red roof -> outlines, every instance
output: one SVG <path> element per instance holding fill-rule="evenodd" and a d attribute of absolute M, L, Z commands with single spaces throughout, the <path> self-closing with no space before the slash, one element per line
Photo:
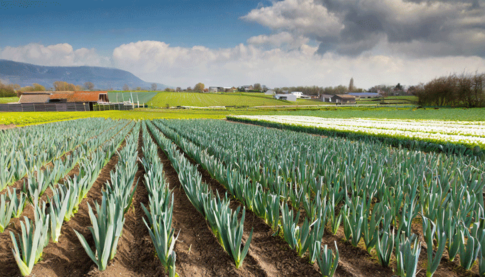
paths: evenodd
<path fill-rule="evenodd" d="M 68 93 L 59 93 L 50 95 L 50 99 L 68 99 L 70 95 L 71 95 L 75 92 L 72 92 Z"/>
<path fill-rule="evenodd" d="M 99 99 L 100 101 L 100 94 L 107 94 L 107 92 L 105 91 L 88 92 L 84 91 L 77 91 L 67 97 L 67 102 L 98 102 Z"/>

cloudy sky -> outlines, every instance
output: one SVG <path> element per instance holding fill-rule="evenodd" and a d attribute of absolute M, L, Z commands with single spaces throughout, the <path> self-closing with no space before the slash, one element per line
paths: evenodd
<path fill-rule="evenodd" d="M 428 81 L 434 77 L 451 73 L 485 71 L 485 0 L 292 0 L 270 1 L 236 0 L 183 0 L 147 1 L 125 0 L 43 1 L 0 0 L 0 58 L 42 65 L 67 66 L 88 65 L 120 68 L 131 72 L 146 81 L 186 87 L 202 81 L 207 85 L 230 86 L 259 82 L 270 87 L 301 85 L 333 86 L 341 84 L 347 85 L 352 76 L 358 87 L 366 88 L 378 84 L 400 84 L 410 85 Z"/>

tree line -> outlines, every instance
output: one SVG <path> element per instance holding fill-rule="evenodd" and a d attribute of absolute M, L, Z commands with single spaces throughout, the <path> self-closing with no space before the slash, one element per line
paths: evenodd
<path fill-rule="evenodd" d="M 485 73 L 478 74 L 480 73 L 470 74 L 464 73 L 460 75 L 453 74 L 436 78 L 425 84 L 421 84 L 415 87 L 414 93 L 418 98 L 418 104 L 425 106 L 452 106 L 475 107 L 485 107 Z"/>

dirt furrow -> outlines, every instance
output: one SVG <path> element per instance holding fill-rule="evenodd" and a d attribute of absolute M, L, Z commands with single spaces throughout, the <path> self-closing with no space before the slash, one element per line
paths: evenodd
<path fill-rule="evenodd" d="M 196 210 L 190 202 L 181 186 L 177 173 L 165 153 L 158 147 L 159 156 L 163 165 L 165 178 L 174 194 L 173 226 L 177 234 L 180 230 L 180 236 L 175 246 L 175 250 L 177 254 L 177 260 L 176 264 L 178 276 L 266 276 L 264 272 L 245 263 L 240 269 L 236 269 L 233 261 L 224 251 L 215 238 L 202 215 Z"/>
<path fill-rule="evenodd" d="M 119 242 L 117 253 L 114 259 L 104 272 L 100 272 L 95 268 L 87 276 L 163 276 L 163 268 L 159 260 L 155 255 L 156 253 L 147 228 L 143 221 L 145 214 L 141 206 L 141 202 L 148 208 L 148 193 L 143 178 L 145 171 L 142 164 L 138 161 L 138 170 L 135 176 L 135 181 L 134 185 L 138 184 L 134 195 L 132 207 L 125 215 L 125 222 L 122 236 Z M 138 151 L 138 157 L 142 159 L 143 155 L 142 146 L 143 148 L 142 130 L 139 134 Z"/>

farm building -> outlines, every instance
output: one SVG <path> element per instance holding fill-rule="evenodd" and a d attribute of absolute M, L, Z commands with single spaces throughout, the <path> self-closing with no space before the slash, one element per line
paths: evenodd
<path fill-rule="evenodd" d="M 356 99 L 355 96 L 350 95 L 346 94 L 338 94 L 336 95 L 335 95 L 330 98 L 330 102 L 340 104 L 352 104 L 356 103 Z"/>
<path fill-rule="evenodd" d="M 296 96 L 296 98 L 301 98 L 303 94 L 303 92 L 291 92 L 291 94 Z"/>
<path fill-rule="evenodd" d="M 358 93 L 348 93 L 348 95 L 356 96 L 354 97 L 357 99 L 374 98 L 378 98 L 382 96 L 378 93 L 370 92 L 360 92 Z"/>
<path fill-rule="evenodd" d="M 295 95 L 291 94 L 276 94 L 275 93 L 274 98 L 280 100 L 293 101 L 297 101 L 297 97 Z"/>
<path fill-rule="evenodd" d="M 331 102 L 331 98 L 335 95 L 324 94 L 321 94 L 320 97 L 320 101 L 325 102 Z"/>
<path fill-rule="evenodd" d="M 304 99 L 312 99 L 312 97 L 308 95 L 301 95 L 301 97 L 299 98 Z"/>
<path fill-rule="evenodd" d="M 36 92 L 23 92 L 18 103 L 12 103 L 8 104 L 8 107 L 2 104 L 0 108 L 0 111 L 15 111 L 19 112 L 26 111 L 90 111 L 94 110 L 94 104 L 109 104 L 109 99 L 106 91 L 79 91 L 75 92 L 71 91 L 38 91 Z"/>
<path fill-rule="evenodd" d="M 50 93 L 46 92 L 34 93 L 30 92 L 28 93 L 23 93 L 20 98 L 18 103 L 26 104 L 29 103 L 48 103 L 50 99 Z"/>
<path fill-rule="evenodd" d="M 273 90 L 269 90 L 264 93 L 266 95 L 274 95 L 275 93 L 275 91 Z"/>

